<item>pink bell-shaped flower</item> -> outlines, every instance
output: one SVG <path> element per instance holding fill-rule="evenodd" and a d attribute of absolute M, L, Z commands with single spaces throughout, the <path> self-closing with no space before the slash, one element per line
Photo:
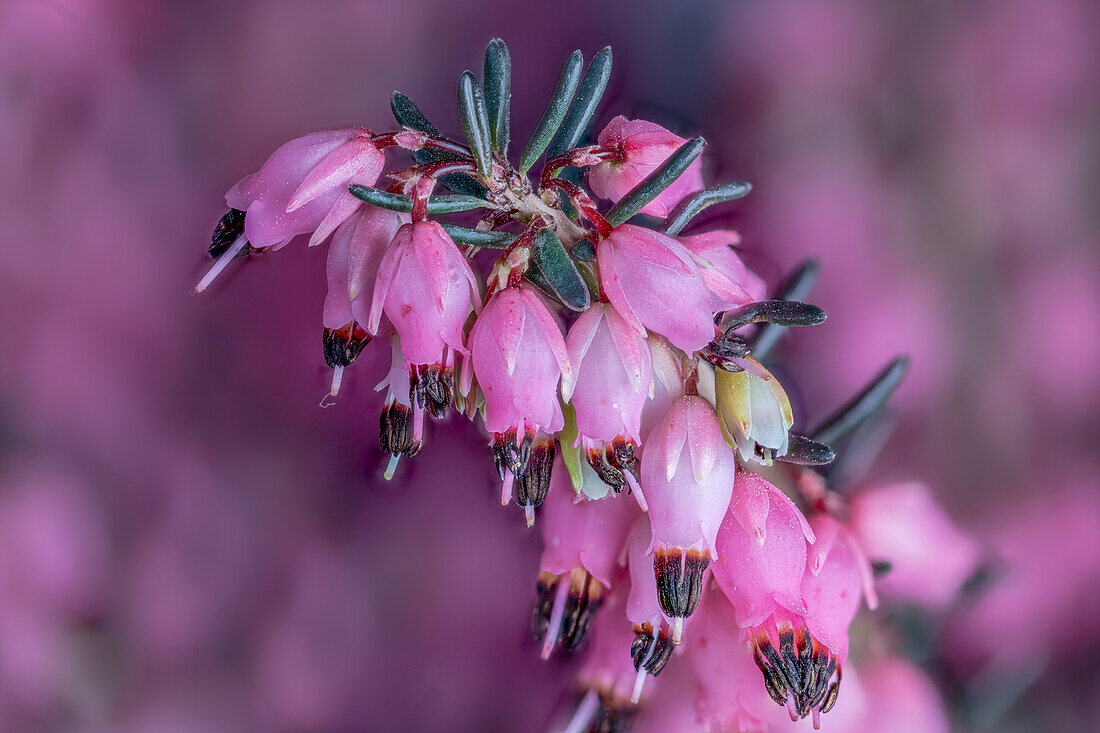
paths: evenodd
<path fill-rule="evenodd" d="M 405 364 L 411 374 L 417 421 L 422 420 L 421 410 L 427 409 L 433 416 L 442 417 L 454 401 L 454 352 L 467 353 L 463 341 L 464 325 L 475 304 L 480 306 L 478 283 L 468 263 L 451 239 L 436 221 L 423 221 L 404 225 L 398 230 L 380 263 L 372 299 L 367 330 L 373 333 L 379 326 L 383 311 L 400 337 Z"/>
<path fill-rule="evenodd" d="M 618 159 L 598 164 L 589 170 L 588 181 L 593 192 L 598 196 L 617 202 L 672 155 L 686 140 L 655 123 L 643 120 L 629 120 L 622 116 L 616 116 L 599 134 L 597 141 L 601 147 L 619 152 Z M 641 209 L 642 213 L 664 218 L 685 196 L 704 189 L 700 162 L 697 158 L 677 180 Z"/>
<path fill-rule="evenodd" d="M 631 699 L 635 677 L 635 671 L 630 652 L 633 636 L 631 625 L 624 613 L 624 593 L 617 587 L 610 595 L 605 609 L 595 620 L 592 631 L 592 645 L 577 675 L 577 679 L 586 691 L 576 712 L 565 729 L 568 733 L 596 730 L 610 731 L 629 730 L 639 708 Z"/>
<path fill-rule="evenodd" d="M 739 233 L 727 230 L 715 230 L 692 235 L 680 236 L 679 240 L 694 256 L 701 269 L 701 274 L 708 287 L 721 299 L 732 306 L 737 306 L 766 298 L 766 286 L 762 279 L 746 267 L 734 248 L 741 240 Z"/>
<path fill-rule="evenodd" d="M 637 488 L 637 460 L 635 456 L 640 440 L 641 411 L 649 395 L 652 382 L 652 367 L 650 349 L 646 339 L 630 328 L 610 303 L 595 303 L 570 328 L 566 342 L 570 360 L 574 368 L 572 379 L 563 380 L 562 395 L 575 409 L 579 438 L 588 462 L 603 481 L 619 492 L 628 483 Z"/>
<path fill-rule="evenodd" d="M 712 568 L 719 587 L 733 605 L 735 622 L 744 630 L 742 638 L 751 645 L 755 662 L 764 676 L 765 689 L 776 703 L 786 706 L 792 718 L 828 711 L 835 702 L 840 673 L 836 655 L 825 645 L 814 638 L 807 625 L 808 609 L 802 598 L 808 562 L 807 545 L 815 542 L 814 530 L 793 502 L 762 477 L 742 470 L 737 476 L 730 506 L 718 535 L 718 559 Z"/>
<path fill-rule="evenodd" d="M 870 559 L 888 563 L 891 570 L 877 583 L 886 598 L 891 596 L 920 605 L 930 610 L 943 610 L 955 599 L 961 588 L 976 570 L 981 559 L 981 552 L 976 540 L 959 529 L 938 503 L 924 484 L 904 483 L 873 488 L 856 494 L 851 501 L 851 526 Z"/>
<path fill-rule="evenodd" d="M 734 619 L 732 607 L 724 596 L 712 594 L 702 604 L 693 621 L 692 632 L 686 642 L 687 649 L 685 657 L 696 685 L 694 707 L 698 720 L 706 725 L 708 730 L 754 731 L 770 729 L 766 722 L 773 716 L 774 705 L 760 684 L 760 673 L 740 637 L 740 631 Z"/>
<path fill-rule="evenodd" d="M 652 533 L 648 516 L 644 515 L 637 519 L 630 532 L 626 547 L 630 584 L 626 608 L 627 616 L 633 625 L 635 637 L 630 647 L 630 655 L 634 661 L 636 676 L 631 699 L 635 704 L 639 700 L 647 676 L 657 676 L 667 664 L 678 640 L 673 639 L 673 622 L 663 613 L 658 596 L 654 573 Z"/>
<path fill-rule="evenodd" d="M 278 249 L 298 235 L 320 231 L 322 235 L 311 238 L 311 244 L 319 243 L 356 210 L 361 202 L 346 191 L 349 184 L 374 185 L 384 167 L 384 155 L 371 140 L 370 132 L 361 128 L 345 128 L 312 133 L 288 142 L 275 151 L 258 171 L 245 177 L 226 194 L 226 201 L 230 208 L 245 211 L 244 232 L 252 247 Z"/>
<path fill-rule="evenodd" d="M 618 559 L 622 552 L 628 531 L 639 510 L 632 500 L 612 495 L 600 500 L 589 500 L 573 491 L 568 473 L 559 460 L 551 476 L 551 491 L 539 511 L 541 532 L 544 542 L 537 587 L 538 599 L 533 624 L 536 636 L 543 640 L 542 657 L 547 659 L 559 644 L 570 653 L 584 645 L 590 624 L 615 580 Z"/>
<path fill-rule="evenodd" d="M 676 239 L 644 227 L 625 224 L 616 228 L 598 244 L 597 257 L 601 283 L 612 305 L 639 334 L 644 336 L 647 329 L 664 336 L 675 346 L 689 353 L 701 348 L 715 337 L 714 314 L 727 305 L 710 290 L 690 252 Z"/>
<path fill-rule="evenodd" d="M 735 457 L 722 436 L 715 413 L 707 401 L 696 395 L 686 395 L 676 400 L 663 420 L 646 439 L 641 460 L 641 484 L 652 522 L 654 567 L 661 609 L 674 622 L 674 640 L 678 642 L 684 618 L 692 614 L 698 602 L 707 568 L 715 554 L 716 536 L 730 502 L 736 469 Z"/>
<path fill-rule="evenodd" d="M 390 454 L 390 459 L 384 475 L 387 480 L 391 479 L 401 456 L 414 457 L 422 447 L 423 435 L 423 421 L 414 421 L 411 393 L 410 376 L 405 366 L 399 337 L 395 335 L 391 337 L 392 358 L 390 369 L 386 376 L 376 387 L 376 391 L 387 390 L 380 418 L 380 429 L 379 440 L 382 451 Z"/>
<path fill-rule="evenodd" d="M 564 420 L 558 396 L 559 378 L 572 379 L 572 371 L 564 339 L 558 325 L 538 296 L 526 288 L 508 287 L 497 292 L 491 297 L 472 328 L 469 341 L 473 371 L 485 400 L 483 414 L 485 426 L 490 433 L 498 472 L 503 482 L 502 503 L 507 504 L 515 483 L 516 502 L 524 507 L 529 525 L 534 523 L 534 509 L 546 498 L 555 450 L 552 434 L 562 429 Z"/>
<path fill-rule="evenodd" d="M 877 596 L 874 589 L 871 567 L 856 539 L 846 527 L 829 515 L 819 513 L 809 521 L 817 539 L 808 552 L 807 570 L 802 583 L 802 596 L 807 608 L 806 624 L 813 638 L 828 648 L 836 658 L 838 666 L 846 660 L 848 649 L 848 629 L 857 612 L 862 595 L 870 609 L 877 608 Z"/>
<path fill-rule="evenodd" d="M 338 228 L 334 234 L 328 251 L 326 260 L 327 290 L 322 316 L 323 326 L 323 349 L 326 362 L 334 371 L 330 396 L 338 395 L 343 369 L 353 362 L 373 337 L 366 329 L 369 318 L 369 305 L 379 264 L 386 249 L 401 224 L 401 214 L 375 207 L 364 206 Z"/>

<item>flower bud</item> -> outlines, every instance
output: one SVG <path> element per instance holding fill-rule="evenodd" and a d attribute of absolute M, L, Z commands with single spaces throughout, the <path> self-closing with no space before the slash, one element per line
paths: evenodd
<path fill-rule="evenodd" d="M 508 503 L 514 480 L 519 480 L 523 495 L 517 497 L 526 512 L 529 524 L 533 522 L 534 511 L 548 490 L 554 442 L 546 436 L 562 429 L 564 420 L 558 396 L 558 383 L 561 375 L 572 376 L 568 353 L 559 327 L 538 297 L 528 290 L 510 286 L 493 295 L 473 326 L 469 341 L 474 374 L 485 401 L 483 415 L 486 428 L 492 435 L 491 441 L 498 470 L 503 482 L 502 503 Z M 538 471 L 528 477 L 529 464 Z"/>
<path fill-rule="evenodd" d="M 646 329 L 665 336 L 675 346 L 689 352 L 702 348 L 715 337 L 713 315 L 724 307 L 723 301 L 708 288 L 691 253 L 676 239 L 644 227 L 625 224 L 616 228 L 598 244 L 597 258 L 601 282 L 612 305 L 639 334 L 644 336 Z"/>
<path fill-rule="evenodd" d="M 637 461 L 635 454 L 640 438 L 641 412 L 650 392 L 652 377 L 651 355 L 648 343 L 628 326 L 610 304 L 596 303 L 572 325 L 566 341 L 571 363 L 574 367 L 573 379 L 563 380 L 562 394 L 575 408 L 579 437 L 589 463 L 603 481 L 619 492 L 628 482 L 637 485 Z"/>
<path fill-rule="evenodd" d="M 281 248 L 297 235 L 320 231 L 325 235 L 311 240 L 311 244 L 317 244 L 352 214 L 361 203 L 346 190 L 348 184 L 374 185 L 382 170 L 385 158 L 371 140 L 368 132 L 360 127 L 312 133 L 284 144 L 272 154 L 258 171 L 245 177 L 226 194 L 226 201 L 230 208 L 245 211 L 244 232 L 253 248 Z"/>
<path fill-rule="evenodd" d="M 716 406 L 726 432 L 733 440 L 743 462 L 753 461 L 763 465 L 771 465 L 775 458 L 786 455 L 789 443 L 789 430 L 793 423 L 793 412 L 788 397 L 779 381 L 751 357 L 744 357 L 743 362 L 751 368 L 733 372 L 722 369 L 715 370 Z"/>
<path fill-rule="evenodd" d="M 710 405 L 698 395 L 687 395 L 676 400 L 663 421 L 646 439 L 641 464 L 641 484 L 652 522 L 655 573 L 659 598 L 663 612 L 674 620 L 674 639 L 678 642 L 683 619 L 693 612 L 698 601 L 706 570 L 714 554 L 716 535 L 730 502 L 736 465 L 733 453 L 722 437 L 718 422 Z"/>
<path fill-rule="evenodd" d="M 687 141 L 655 123 L 643 120 L 629 120 L 622 116 L 616 116 L 599 134 L 597 141 L 600 146 L 618 152 L 619 158 L 592 167 L 589 171 L 588 182 L 593 192 L 598 196 L 617 202 L 668 159 Z M 704 189 L 700 162 L 697 158 L 677 180 L 641 209 L 641 213 L 664 217 L 687 195 Z"/>

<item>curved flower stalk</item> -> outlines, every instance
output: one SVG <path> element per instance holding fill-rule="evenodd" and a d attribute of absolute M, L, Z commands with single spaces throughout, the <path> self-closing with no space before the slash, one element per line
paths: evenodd
<path fill-rule="evenodd" d="M 453 403 L 468 420 L 480 415 L 501 485 L 502 505 L 515 500 L 530 527 L 540 512 L 543 544 L 532 625 L 544 656 L 579 650 L 594 635 L 592 654 L 578 676 L 587 691 L 567 730 L 613 730 L 633 719 L 660 689 L 649 682 L 676 656 L 687 656 L 698 691 L 697 715 L 710 726 L 773 727 L 756 705 L 766 694 L 796 718 L 819 716 L 836 702 L 851 622 L 862 596 L 875 605 L 869 566 L 855 536 L 837 517 L 855 516 L 861 539 L 899 520 L 886 508 L 852 514 L 847 500 L 807 466 L 827 464 L 855 428 L 877 409 L 905 372 L 901 362 L 808 437 L 790 432 L 795 420 L 786 391 L 765 365 L 779 332 L 824 321 L 824 310 L 805 303 L 817 266 L 804 265 L 770 298 L 735 249 L 741 237 L 728 229 L 682 233 L 705 208 L 743 197 L 752 187 L 737 181 L 705 188 L 700 163 L 704 139 L 684 139 L 651 122 L 616 117 L 591 145 L 582 145 L 611 71 L 611 49 L 600 50 L 586 68 L 580 51 L 568 57 L 545 111 L 523 146 L 512 145 L 510 52 L 499 38 L 488 45 L 482 80 L 467 70 L 459 78 L 456 97 L 462 140 L 449 138 L 403 93 L 390 99 L 397 128 L 376 134 L 360 126 L 314 133 L 285 144 L 231 190 L 207 252 L 217 261 L 195 290 L 201 291 L 233 261 L 250 252 L 279 249 L 299 235 L 327 250 L 323 350 L 333 374 L 330 395 L 338 394 L 344 371 L 373 340 L 391 342 L 392 365 L 377 389 L 384 392 L 378 443 L 390 459 L 383 475 L 391 479 L 401 458 L 422 453 L 426 414 L 441 419 Z M 764 470 L 814 514 L 813 528 L 792 498 L 750 469 Z M 699 638 L 679 643 L 705 595 Z M 408 163 L 388 169 L 384 151 L 408 153 Z M 745 672 L 750 656 L 763 674 L 752 687 Z M 705 590 L 711 571 L 721 593 Z M 572 167 L 589 176 L 561 175 Z"/>

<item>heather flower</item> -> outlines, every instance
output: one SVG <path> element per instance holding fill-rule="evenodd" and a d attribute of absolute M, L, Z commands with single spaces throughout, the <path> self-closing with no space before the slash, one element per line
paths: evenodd
<path fill-rule="evenodd" d="M 751 644 L 754 659 L 764 676 L 765 688 L 775 702 L 786 706 L 793 717 L 804 717 L 812 711 L 816 717 L 835 703 L 837 684 L 831 684 L 838 667 L 837 658 L 829 649 L 813 638 L 807 627 L 807 606 L 802 597 L 807 564 L 807 544 L 815 542 L 815 535 L 806 519 L 790 499 L 759 475 L 742 471 L 737 476 L 729 509 L 719 531 L 717 560 L 712 569 L 718 586 L 733 605 L 736 624 L 744 630 L 743 639 Z"/>
<path fill-rule="evenodd" d="M 883 594 L 919 604 L 931 610 L 942 610 L 955 599 L 963 585 L 976 572 L 982 554 L 976 540 L 959 529 L 923 484 L 912 482 L 872 488 L 856 493 L 851 502 L 851 528 L 870 559 L 876 563 L 886 563 L 889 570 L 877 583 Z"/>
<path fill-rule="evenodd" d="M 647 438 L 641 462 L 641 483 L 652 522 L 654 566 L 661 609 L 674 621 L 674 641 L 678 642 L 684 618 L 694 613 L 707 568 L 715 554 L 716 535 L 730 501 L 736 467 L 734 455 L 722 437 L 718 422 L 710 405 L 698 395 L 687 395 L 676 400 L 663 421 Z"/>
<path fill-rule="evenodd" d="M 483 414 L 485 426 L 490 433 L 498 472 L 503 482 L 502 503 L 507 503 L 516 480 L 516 502 L 524 507 L 529 525 L 533 523 L 535 509 L 546 497 L 554 452 L 552 434 L 563 428 L 564 420 L 557 393 L 560 376 L 571 377 L 572 371 L 564 339 L 556 322 L 536 295 L 525 288 L 508 287 L 493 295 L 473 326 L 469 341 L 473 370 L 485 399 Z"/>
<path fill-rule="evenodd" d="M 604 303 L 597 303 L 581 316 L 569 330 L 566 343 L 574 371 L 571 379 L 563 380 L 562 395 L 575 409 L 578 434 L 586 459 L 603 481 L 619 491 L 628 483 L 637 487 L 637 459 L 635 455 L 640 441 L 641 411 L 650 393 L 652 376 L 650 348 L 646 340 L 631 329 L 613 307 Z"/>
<path fill-rule="evenodd" d="M 675 346 L 688 352 L 702 348 L 715 337 L 713 315 L 724 307 L 723 301 L 709 289 L 691 253 L 675 238 L 635 225 L 625 224 L 616 228 L 598 244 L 597 258 L 601 280 L 610 302 L 629 324 L 644 336 L 647 329 L 664 336 Z"/>
<path fill-rule="evenodd" d="M 547 659 L 558 645 L 571 653 L 584 645 L 589 626 L 617 575 L 617 564 L 631 523 L 638 512 L 633 501 L 611 495 L 601 500 L 591 500 L 573 492 L 566 469 L 559 462 L 551 476 L 551 491 L 540 509 L 540 526 L 544 544 L 537 587 L 538 601 L 533 619 L 534 634 L 543 641 L 542 656 Z"/>
<path fill-rule="evenodd" d="M 244 233 L 253 248 L 281 248 L 296 236 L 321 230 L 325 235 L 310 241 L 316 245 L 356 210 L 360 202 L 346 191 L 347 183 L 374 184 L 383 169 L 384 157 L 372 140 L 369 131 L 361 128 L 346 128 L 313 133 L 286 143 L 273 153 L 258 171 L 243 178 L 225 196 L 230 208 L 245 212 Z"/>
<path fill-rule="evenodd" d="M 672 637 L 673 623 L 662 611 L 655 581 L 653 553 L 653 538 L 649 517 L 643 516 L 638 518 L 631 529 L 627 542 L 626 553 L 630 578 L 630 589 L 627 597 L 626 610 L 627 617 L 633 625 L 635 637 L 629 649 L 636 671 L 636 675 L 631 697 L 632 702 L 637 703 L 640 698 L 647 676 L 658 676 L 670 659 L 676 643 Z"/>
<path fill-rule="evenodd" d="M 592 632 L 593 643 L 576 677 L 586 691 L 566 731 L 600 730 L 607 731 L 628 730 L 639 710 L 632 698 L 636 673 L 629 650 L 634 639 L 630 624 L 624 614 L 623 593 L 616 592 L 611 595 L 603 612 L 596 618 Z"/>
<path fill-rule="evenodd" d="M 411 375 L 418 420 L 422 419 L 419 411 L 426 409 L 434 416 L 442 417 L 454 401 L 454 352 L 466 353 L 463 337 L 464 325 L 475 304 L 480 305 L 478 283 L 467 261 L 440 225 L 430 220 L 401 226 L 378 266 L 367 331 L 374 333 L 378 330 L 383 310 L 400 337 L 405 365 Z"/>
<path fill-rule="evenodd" d="M 643 120 L 629 120 L 622 116 L 616 116 L 601 132 L 596 141 L 601 148 L 618 153 L 615 157 L 590 169 L 588 181 L 595 195 L 617 202 L 672 155 L 686 140 L 651 122 Z M 703 188 L 700 160 L 696 160 L 676 181 L 642 209 L 640 212 L 663 218 L 685 196 Z"/>
<path fill-rule="evenodd" d="M 380 418 L 379 444 L 383 452 L 391 455 L 384 475 L 387 480 L 392 477 L 401 455 L 412 458 L 421 450 L 423 439 L 423 419 L 415 419 L 411 388 L 410 376 L 405 364 L 399 337 L 395 335 L 391 337 L 391 366 L 386 376 L 376 387 L 376 391 L 387 390 Z"/>
<path fill-rule="evenodd" d="M 751 357 L 744 357 L 746 368 L 739 371 L 715 370 L 716 407 L 727 435 L 731 437 L 743 462 L 751 461 L 768 466 L 777 458 L 787 454 L 789 443 L 789 430 L 793 423 L 793 414 L 789 400 L 782 386 L 775 377 Z"/>
<path fill-rule="evenodd" d="M 847 528 L 834 518 L 826 514 L 817 514 L 810 521 L 816 540 L 808 551 L 807 572 L 802 581 L 802 596 L 807 608 L 806 624 L 815 640 L 825 645 L 838 660 L 838 665 L 846 660 L 848 650 L 848 628 L 854 618 L 862 596 L 871 610 L 877 607 L 877 597 L 873 585 L 871 567 L 856 539 Z"/>
<path fill-rule="evenodd" d="M 364 207 L 336 229 L 326 255 L 327 291 L 322 315 L 323 327 L 323 350 L 326 362 L 334 370 L 333 383 L 329 394 L 336 396 L 339 390 L 343 369 L 354 361 L 374 335 L 367 331 L 370 304 L 374 290 L 374 281 L 383 255 L 401 223 L 400 214 L 373 207 Z"/>
<path fill-rule="evenodd" d="M 733 306 L 743 305 L 750 302 L 764 300 L 766 295 L 766 286 L 762 279 L 747 268 L 734 248 L 742 241 L 739 232 L 724 230 L 714 230 L 692 235 L 680 236 L 679 240 L 694 256 L 700 267 L 701 276 L 712 292 L 725 302 Z"/>
<path fill-rule="evenodd" d="M 713 597 L 702 604 L 693 622 L 692 633 L 686 642 L 687 650 L 686 658 L 696 687 L 694 709 L 698 720 L 714 729 L 742 731 L 767 730 L 774 706 L 761 684 L 759 672 L 751 656 L 740 639 L 740 631 L 733 617 L 733 608 L 721 597 Z"/>

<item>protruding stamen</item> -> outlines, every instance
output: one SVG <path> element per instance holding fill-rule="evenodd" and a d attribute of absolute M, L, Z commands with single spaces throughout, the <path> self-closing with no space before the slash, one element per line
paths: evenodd
<path fill-rule="evenodd" d="M 600 701 L 599 696 L 594 688 L 590 688 L 583 697 L 580 704 L 566 727 L 562 733 L 583 733 L 589 728 L 589 724 L 598 711 L 600 706 Z"/>
<path fill-rule="evenodd" d="M 648 672 L 643 666 L 642 668 L 638 670 L 631 696 L 631 703 L 638 704 Z"/>
<path fill-rule="evenodd" d="M 524 505 L 524 510 L 526 523 L 528 528 L 534 527 L 535 519 L 535 507 L 529 503 Z"/>
<path fill-rule="evenodd" d="M 397 453 L 391 455 L 384 473 L 384 478 L 388 481 L 392 479 L 394 475 L 402 454 Z"/>
<path fill-rule="evenodd" d="M 684 617 L 678 616 L 673 618 L 673 644 L 681 644 L 684 624 Z"/>
<path fill-rule="evenodd" d="M 329 394 L 334 398 L 338 396 L 342 381 L 342 379 L 345 367 L 341 365 L 337 365 L 333 370 L 333 374 Z"/>
<path fill-rule="evenodd" d="M 501 501 L 501 506 L 507 506 L 511 499 L 514 480 L 515 478 L 513 473 L 509 470 L 504 472 L 503 484 L 502 488 Z"/>
<path fill-rule="evenodd" d="M 569 589 L 569 582 L 563 577 L 558 580 L 554 601 L 541 652 L 542 659 L 548 660 L 558 642 L 562 619 L 564 615 L 565 605 Z"/>
<path fill-rule="evenodd" d="M 241 234 L 225 251 L 215 262 L 196 286 L 193 290 L 194 294 L 200 294 L 207 288 L 239 253 L 248 245 L 248 241 L 245 235 Z"/>

